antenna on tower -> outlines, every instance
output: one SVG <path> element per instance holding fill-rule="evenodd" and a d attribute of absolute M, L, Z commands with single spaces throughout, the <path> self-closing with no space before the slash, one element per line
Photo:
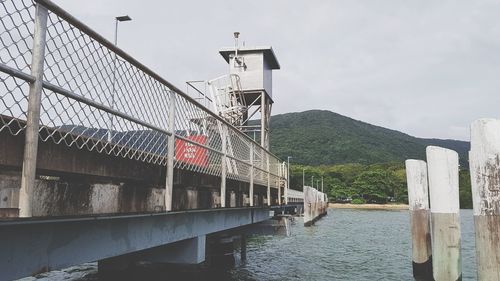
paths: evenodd
<path fill-rule="evenodd" d="M 235 48 L 235 56 L 237 59 L 238 55 L 238 50 L 239 46 L 238 37 L 239 39 L 240 32 L 234 32 Z"/>
<path fill-rule="evenodd" d="M 239 46 L 239 38 L 240 32 L 234 32 L 235 48 L 235 57 L 234 61 L 238 64 L 234 66 L 241 67 L 243 67 L 245 70 L 246 68 L 246 66 L 243 60 L 243 59 L 238 56 Z"/>

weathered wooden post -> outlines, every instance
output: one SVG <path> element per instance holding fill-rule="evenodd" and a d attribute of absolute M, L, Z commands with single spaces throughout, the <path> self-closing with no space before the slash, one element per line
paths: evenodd
<path fill-rule="evenodd" d="M 426 150 L 427 157 L 430 201 L 431 213 L 432 258 L 433 270 L 433 276 L 436 281 L 452 281 L 461 280 L 461 240 L 459 210 L 458 166 L 458 154 L 451 150 L 433 146 L 428 146 Z"/>
<path fill-rule="evenodd" d="M 414 160 L 410 159 L 405 161 L 410 217 L 412 244 L 412 258 L 413 276 L 418 280 L 433 280 L 432 271 L 432 253 L 430 227 L 430 220 L 428 186 L 427 165 L 425 161 L 419 160 Z"/>
<path fill-rule="evenodd" d="M 478 276 L 478 281 L 496 281 L 500 280 L 500 120 L 490 119 L 481 119 L 472 123 L 471 130 L 471 150 L 469 154 L 474 217 L 475 227 L 476 252 Z"/>

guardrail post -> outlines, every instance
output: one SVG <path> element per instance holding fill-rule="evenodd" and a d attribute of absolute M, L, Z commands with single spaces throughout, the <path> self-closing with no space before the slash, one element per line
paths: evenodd
<path fill-rule="evenodd" d="M 250 165 L 251 163 L 250 170 L 250 177 L 249 192 L 250 206 L 254 206 L 254 146 L 253 142 L 250 142 Z"/>
<path fill-rule="evenodd" d="M 224 129 L 221 130 L 222 133 L 221 135 L 222 141 L 222 153 L 223 153 L 221 157 L 221 179 L 220 194 L 220 198 L 221 206 L 222 208 L 226 207 L 226 189 L 227 167 L 227 138 Z"/>
<path fill-rule="evenodd" d="M 492 119 L 480 119 L 471 124 L 471 149 L 469 155 L 474 217 L 477 267 L 477 276 L 479 281 L 496 281 L 500 280 L 500 201 L 499 193 L 500 189 L 500 120 Z"/>
<path fill-rule="evenodd" d="M 31 74 L 36 80 L 30 84 L 29 91 L 27 121 L 25 133 L 25 142 L 23 163 L 21 183 L 21 187 L 19 193 L 19 217 L 32 217 L 32 200 L 33 188 L 35 184 L 37 159 L 38 139 L 40 116 L 41 100 L 43 88 L 42 84 L 43 80 L 43 74 L 45 51 L 48 11 L 45 7 L 37 3 L 36 7 L 31 69 Z"/>
<path fill-rule="evenodd" d="M 267 157 L 266 156 L 267 168 L 267 200 L 268 206 L 271 206 L 271 178 L 269 158 L 269 154 L 266 153 Z"/>
<path fill-rule="evenodd" d="M 458 155 L 455 151 L 439 147 L 431 146 L 427 146 L 426 151 L 428 168 L 429 190 L 430 197 L 431 219 L 432 255 L 433 275 L 435 280 L 452 281 L 461 280 L 462 276 L 461 267 L 461 239 L 459 209 L 459 190 L 458 183 L 459 177 L 458 170 L 459 166 L 458 159 Z"/>
<path fill-rule="evenodd" d="M 173 190 L 174 180 L 174 168 L 175 146 L 175 123 L 176 97 L 176 93 L 170 90 L 170 97 L 169 112 L 168 116 L 169 120 L 169 127 L 171 134 L 168 138 L 167 151 L 167 165 L 165 199 L 165 211 L 172 211 Z"/>
<path fill-rule="evenodd" d="M 286 164 L 287 168 L 285 171 L 286 173 L 286 184 L 284 188 L 284 204 L 287 205 L 288 205 L 288 195 L 289 181 L 289 174 L 290 168 L 288 164 L 288 163 Z"/>

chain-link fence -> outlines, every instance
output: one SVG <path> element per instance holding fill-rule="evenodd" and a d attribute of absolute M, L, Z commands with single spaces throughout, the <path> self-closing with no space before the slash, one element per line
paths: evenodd
<path fill-rule="evenodd" d="M 36 79 L 31 67 L 34 54 L 35 33 L 43 31 L 45 35 L 42 45 L 45 52 L 43 59 L 43 89 L 40 103 L 39 140 L 78 148 L 165 166 L 167 165 L 169 138 L 174 137 L 174 164 L 176 168 L 217 176 L 222 176 L 222 165 L 226 165 L 227 178 L 249 182 L 252 168 L 255 183 L 266 186 L 269 182 L 272 187 L 278 187 L 281 176 L 279 172 L 281 161 L 236 128 L 169 83 L 51 2 L 46 0 L 0 0 L 0 131 L 6 130 L 15 136 L 26 130 L 30 86 Z M 47 22 L 37 32 L 35 20 L 37 5 L 48 10 Z"/>

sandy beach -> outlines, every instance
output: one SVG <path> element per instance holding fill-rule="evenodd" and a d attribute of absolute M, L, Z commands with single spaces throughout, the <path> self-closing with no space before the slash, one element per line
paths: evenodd
<path fill-rule="evenodd" d="M 345 209 L 363 209 L 394 210 L 406 210 L 408 209 L 408 205 L 404 204 L 351 204 L 347 203 L 345 204 L 339 203 L 330 203 L 328 208 Z"/>

